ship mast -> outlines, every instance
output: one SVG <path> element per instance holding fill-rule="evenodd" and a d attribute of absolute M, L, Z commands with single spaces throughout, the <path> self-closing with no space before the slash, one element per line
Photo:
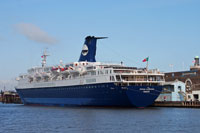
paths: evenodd
<path fill-rule="evenodd" d="M 49 56 L 46 51 L 46 49 L 45 49 L 42 56 L 41 57 L 43 58 L 42 63 L 42 67 L 45 67 L 46 66 L 46 62 L 47 56 Z"/>

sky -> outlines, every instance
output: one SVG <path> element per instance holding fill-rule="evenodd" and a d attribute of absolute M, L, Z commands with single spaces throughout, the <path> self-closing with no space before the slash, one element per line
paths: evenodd
<path fill-rule="evenodd" d="M 122 60 L 126 66 L 144 67 L 147 65 L 141 61 L 149 55 L 149 68 L 153 69 L 156 68 L 163 72 L 188 70 L 192 63 L 194 57 L 200 54 L 200 0 L 122 0 L 124 1 L 104 0 L 99 1 L 95 0 L 33 0 L 1 0 L 0 4 L 0 81 L 5 82 L 9 80 L 14 80 L 19 74 L 26 73 L 27 69 L 32 67 L 41 65 L 41 56 L 45 48 L 50 55 L 47 60 L 47 65 L 52 65 L 59 64 L 61 59 L 64 63 L 78 61 L 85 37 L 89 35 L 101 37 L 108 37 L 108 39 L 98 40 L 96 59 L 98 61 L 105 62 L 120 63 Z M 169 66 L 173 63 L 173 68 Z"/>

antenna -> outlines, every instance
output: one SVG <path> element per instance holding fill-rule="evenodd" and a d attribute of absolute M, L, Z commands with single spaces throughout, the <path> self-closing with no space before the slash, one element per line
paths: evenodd
<path fill-rule="evenodd" d="M 47 51 L 47 47 L 44 51 L 42 56 L 40 57 L 43 58 L 42 63 L 42 67 L 45 67 L 46 66 L 46 62 L 47 56 L 49 56 L 46 51 Z"/>

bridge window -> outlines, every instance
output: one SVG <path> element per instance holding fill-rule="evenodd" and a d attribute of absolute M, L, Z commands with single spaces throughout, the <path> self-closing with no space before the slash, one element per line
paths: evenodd
<path fill-rule="evenodd" d="M 116 79 L 117 81 L 121 81 L 121 79 L 119 75 L 116 75 Z"/>
<path fill-rule="evenodd" d="M 112 81 L 116 81 L 115 80 L 114 76 L 111 77 Z"/>
<path fill-rule="evenodd" d="M 108 70 L 107 71 L 106 69 L 105 74 L 108 74 Z"/>

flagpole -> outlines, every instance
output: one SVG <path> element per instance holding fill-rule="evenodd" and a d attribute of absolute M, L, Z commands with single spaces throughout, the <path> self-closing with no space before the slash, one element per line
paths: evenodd
<path fill-rule="evenodd" d="M 148 62 L 147 60 L 146 67 L 147 72 L 148 70 Z"/>
<path fill-rule="evenodd" d="M 142 61 L 145 62 L 146 62 L 146 68 L 147 78 L 147 82 L 148 80 L 148 66 L 149 56 Z M 145 67 L 144 70 L 145 72 Z"/>
<path fill-rule="evenodd" d="M 148 66 L 149 56 L 147 57 L 148 59 L 146 65 L 146 69 L 148 72 Z"/>
<path fill-rule="evenodd" d="M 147 82 L 148 80 L 148 66 L 149 56 L 147 57 L 148 59 L 146 65 L 147 78 Z"/>

